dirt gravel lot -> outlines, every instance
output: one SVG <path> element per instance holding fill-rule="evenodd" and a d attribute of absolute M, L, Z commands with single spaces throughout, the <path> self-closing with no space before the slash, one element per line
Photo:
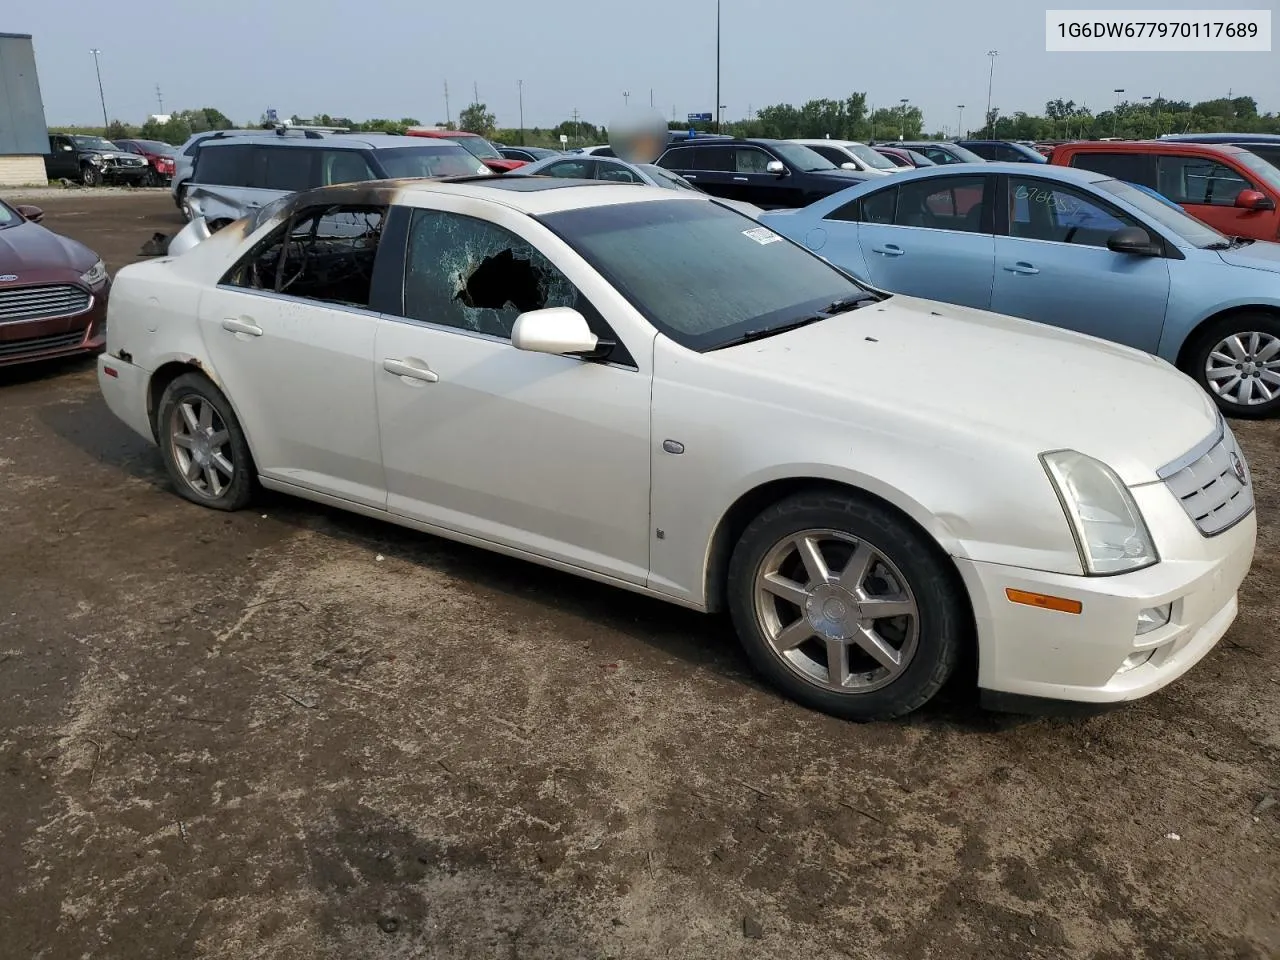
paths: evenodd
<path fill-rule="evenodd" d="M 779 698 L 754 678 L 724 622 L 430 537 L 276 496 L 232 516 L 199 509 L 170 493 L 156 452 L 114 419 L 101 402 L 89 361 L 0 372 L 0 957 L 24 958 L 783 958 L 1258 958 L 1280 956 L 1280 804 L 1280 665 L 1276 500 L 1280 499 L 1280 424 L 1239 426 L 1258 484 L 1261 539 L 1236 626 L 1200 667 L 1159 696 L 1088 720 L 1015 720 L 981 712 L 958 686 L 915 718 L 859 727 L 808 712 Z M 153 234 L 180 226 L 166 192 L 75 193 L 39 199 L 50 227 L 93 245 L 116 270 Z"/>

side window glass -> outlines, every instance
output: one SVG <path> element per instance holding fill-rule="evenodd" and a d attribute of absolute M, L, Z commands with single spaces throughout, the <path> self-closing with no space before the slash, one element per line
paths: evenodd
<path fill-rule="evenodd" d="M 641 179 L 621 164 L 601 161 L 598 166 L 596 179 L 626 183 L 642 183 Z"/>
<path fill-rule="evenodd" d="M 581 160 L 568 160 L 549 165 L 541 171 L 542 175 L 564 178 L 588 178 L 590 169 L 591 161 L 587 159 Z"/>
<path fill-rule="evenodd" d="M 330 150 L 321 150 L 321 176 L 320 185 L 329 185 L 370 180 L 375 178 L 365 159 L 357 150 Z"/>
<path fill-rule="evenodd" d="M 666 169 L 689 170 L 693 169 L 694 149 L 689 147 L 678 147 L 667 150 L 659 159 L 658 164 Z"/>
<path fill-rule="evenodd" d="M 985 177 L 973 176 L 913 181 L 899 186 L 897 203 L 893 218 L 894 225 L 977 233 L 983 231 Z"/>
<path fill-rule="evenodd" d="M 766 172 L 766 166 L 772 158 L 763 151 L 749 147 L 738 147 L 733 150 L 734 172 L 754 174 L 762 174 Z"/>
<path fill-rule="evenodd" d="M 503 228 L 486 221 L 447 212 L 416 209 L 410 227 L 404 291 L 404 312 L 409 318 L 508 339 L 517 316 L 523 312 L 550 307 L 572 307 L 584 311 L 581 298 L 573 284 L 532 245 Z"/>
<path fill-rule="evenodd" d="M 222 186 L 248 186 L 251 181 L 252 146 L 240 144 L 221 146 L 208 145 L 200 151 L 194 178 L 194 182 Z"/>
<path fill-rule="evenodd" d="M 861 222 L 887 225 L 892 224 L 898 191 L 897 187 L 889 189 L 878 191 L 861 199 Z"/>
<path fill-rule="evenodd" d="M 702 146 L 695 148 L 696 166 L 692 169 L 714 172 L 729 172 L 737 169 L 734 155 L 735 151 L 728 147 L 714 146 Z"/>
<path fill-rule="evenodd" d="M 1096 247 L 1106 247 L 1108 237 L 1118 229 L 1140 225 L 1085 193 L 1045 181 L 1011 177 L 1009 181 L 1010 201 L 1009 234 L 1013 237 Z"/>
<path fill-rule="evenodd" d="M 369 306 L 374 264 L 386 208 L 336 205 L 301 211 L 255 246 L 223 279 L 223 283 L 251 290 L 273 291 L 323 302 L 363 307 Z"/>
<path fill-rule="evenodd" d="M 1253 184 L 1222 163 L 1207 158 L 1162 155 L 1157 160 L 1157 190 L 1177 203 L 1198 204 L 1220 206 L 1233 206 L 1237 195 L 1243 190 L 1255 188 Z"/>
<path fill-rule="evenodd" d="M 316 152 L 304 148 L 298 149 L 286 147 L 257 147 L 255 185 L 268 189 L 290 192 L 296 192 L 308 189 L 313 185 L 312 164 Z"/>

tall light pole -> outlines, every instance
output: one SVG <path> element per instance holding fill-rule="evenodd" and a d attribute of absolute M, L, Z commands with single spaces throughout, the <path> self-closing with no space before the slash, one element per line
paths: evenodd
<path fill-rule="evenodd" d="M 1154 121 L 1155 113 L 1153 105 L 1151 104 L 1152 98 L 1149 94 L 1140 98 L 1147 104 L 1154 126 Z"/>
<path fill-rule="evenodd" d="M 523 97 L 522 90 L 523 84 L 522 79 L 518 79 L 517 83 L 518 87 L 519 115 L 520 133 L 520 144 L 524 146 L 525 138 L 524 134 L 523 111 Z"/>
<path fill-rule="evenodd" d="M 718 135 L 721 131 L 721 80 L 721 7 L 720 0 L 716 0 L 716 95 L 715 99 L 716 109 L 716 116 L 715 131 Z"/>
<path fill-rule="evenodd" d="M 901 106 L 900 115 L 900 141 L 905 140 L 905 125 L 906 107 L 909 101 L 909 98 L 902 98 L 900 101 Z"/>
<path fill-rule="evenodd" d="M 94 58 L 95 64 L 95 70 L 97 77 L 103 114 L 104 126 L 104 137 L 108 135 L 108 131 L 109 123 L 105 101 L 99 63 L 100 49 L 94 48 L 90 51 Z"/>
<path fill-rule="evenodd" d="M 986 117 L 987 126 L 989 127 L 988 136 L 993 138 L 994 132 L 994 121 L 991 115 L 994 68 L 996 59 L 1000 53 L 996 50 L 989 50 L 986 55 L 990 58 L 989 84 Z"/>
<path fill-rule="evenodd" d="M 1116 106 L 1113 115 L 1113 137 L 1117 136 L 1118 124 L 1118 118 L 1120 106 L 1120 95 L 1125 92 L 1125 88 L 1115 88 L 1113 92 L 1116 94 Z"/>
<path fill-rule="evenodd" d="M 956 105 L 958 110 L 957 133 L 957 139 L 964 139 L 964 134 L 962 121 L 965 104 Z"/>

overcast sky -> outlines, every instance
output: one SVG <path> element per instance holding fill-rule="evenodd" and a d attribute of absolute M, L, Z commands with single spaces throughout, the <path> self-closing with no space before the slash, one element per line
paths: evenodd
<path fill-rule="evenodd" d="M 428 123 L 445 120 L 444 82 L 448 82 L 452 117 L 472 99 L 473 82 L 502 127 L 518 125 L 517 81 L 523 81 L 524 124 L 549 126 L 569 118 L 576 107 L 583 119 L 604 125 L 624 107 L 624 90 L 632 106 L 653 103 L 667 116 L 715 109 L 715 0 L 648 0 L 634 5 L 565 0 L 424 3 L 420 0 L 231 0 L 97 5 L 92 15 L 61 3 L 10 3 L 0 30 L 32 33 L 48 123 L 100 123 L 101 110 L 90 47 L 98 47 L 109 116 L 136 123 L 158 110 L 155 88 L 159 83 L 167 110 L 209 105 L 242 123 L 273 107 L 283 116 L 322 113 L 356 118 L 412 116 Z M 1019 0 L 816 0 L 771 5 L 755 0 L 722 0 L 722 102 L 729 120 L 766 105 L 866 91 L 872 106 L 892 106 L 904 97 L 923 110 L 928 131 L 956 125 L 956 104 L 965 103 L 966 126 L 980 124 L 987 97 L 988 50 L 997 49 L 993 102 L 1004 112 L 1040 112 L 1049 98 L 1075 99 L 1098 112 L 1114 104 L 1116 86 L 1136 100 L 1145 94 L 1192 101 L 1241 93 L 1254 96 L 1264 110 L 1280 111 L 1280 51 L 1239 54 L 1107 54 L 1045 53 L 1044 4 Z M 1276 0 L 1129 2 L 1127 8 L 1275 8 Z M 1053 8 L 1098 8 L 1105 4 L 1059 2 Z"/>

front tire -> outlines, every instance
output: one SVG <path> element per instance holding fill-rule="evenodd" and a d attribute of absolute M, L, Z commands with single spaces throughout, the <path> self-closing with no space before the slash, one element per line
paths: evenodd
<path fill-rule="evenodd" d="M 850 720 L 882 720 L 913 712 L 934 696 L 954 671 L 967 632 L 966 607 L 954 573 L 925 537 L 888 509 L 849 494 L 815 492 L 790 497 L 766 509 L 744 530 L 731 558 L 728 575 L 728 603 L 739 638 L 756 669 L 791 698 L 814 709 Z"/>
<path fill-rule="evenodd" d="M 225 395 L 203 374 L 191 373 L 179 376 L 165 389 L 156 413 L 156 434 L 168 473 L 179 495 L 197 504 L 218 510 L 235 511 L 247 505 L 253 495 L 255 470 L 245 435 Z"/>
<path fill-rule="evenodd" d="M 1212 396 L 1224 415 L 1244 419 L 1261 419 L 1273 416 L 1280 412 L 1280 316 L 1262 312 L 1241 312 L 1210 323 L 1197 335 L 1186 356 L 1185 370 Z"/>
<path fill-rule="evenodd" d="M 81 170 L 81 182 L 84 187 L 94 187 L 99 186 L 102 182 L 102 175 L 100 170 L 95 166 L 91 164 L 83 164 Z"/>

